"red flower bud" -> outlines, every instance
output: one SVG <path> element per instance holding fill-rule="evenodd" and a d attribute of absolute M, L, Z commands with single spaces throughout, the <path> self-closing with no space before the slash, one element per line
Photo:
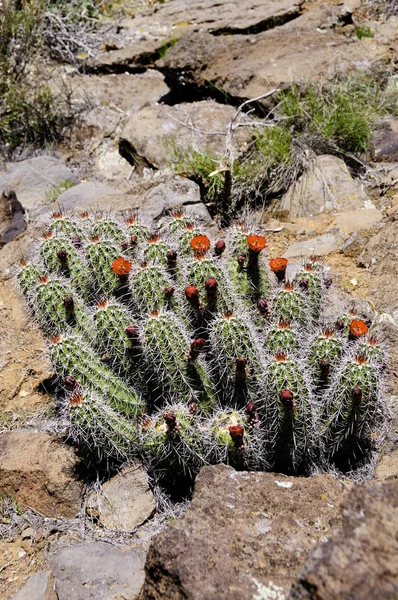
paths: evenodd
<path fill-rule="evenodd" d="M 229 433 L 234 444 L 235 448 L 241 448 L 243 445 L 244 432 L 244 428 L 240 425 L 229 426 Z"/>
<path fill-rule="evenodd" d="M 199 290 L 195 287 L 197 286 L 190 285 L 188 286 L 187 286 L 185 290 L 185 294 L 186 298 L 191 305 L 195 308 L 199 308 Z"/>
<path fill-rule="evenodd" d="M 67 313 L 73 313 L 74 311 L 74 299 L 71 297 L 65 297 L 63 301 L 64 306 Z"/>
<path fill-rule="evenodd" d="M 217 256 L 221 256 L 225 250 L 226 249 L 226 245 L 224 241 L 222 240 L 220 240 L 216 242 L 214 246 L 214 254 Z"/>
<path fill-rule="evenodd" d="M 288 388 L 280 392 L 280 397 L 283 407 L 288 411 L 293 411 L 296 407 L 296 402 L 294 398 L 293 394 Z"/>

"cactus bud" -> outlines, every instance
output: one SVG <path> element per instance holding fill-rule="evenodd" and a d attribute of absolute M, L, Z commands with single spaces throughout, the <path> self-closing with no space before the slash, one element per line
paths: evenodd
<path fill-rule="evenodd" d="M 199 299 L 199 291 L 197 287 L 192 285 L 188 285 L 185 290 L 185 294 L 186 298 L 193 308 L 198 309 L 200 304 Z"/>
<path fill-rule="evenodd" d="M 66 312 L 70 314 L 74 312 L 75 308 L 74 299 L 71 297 L 65 297 L 63 301 L 63 302 Z"/>
<path fill-rule="evenodd" d="M 57 256 L 59 260 L 62 265 L 66 265 L 68 261 L 68 253 L 64 250 L 60 250 L 57 252 Z"/>
<path fill-rule="evenodd" d="M 169 300 L 173 295 L 175 291 L 175 288 L 171 286 L 169 286 L 164 288 L 164 292 L 165 298 Z"/>
<path fill-rule="evenodd" d="M 243 446 L 244 432 L 244 428 L 240 425 L 231 425 L 233 426 L 229 426 L 229 433 L 235 447 L 236 448 L 240 448 Z"/>
<path fill-rule="evenodd" d="M 177 418 L 175 414 L 171 412 L 169 412 L 164 415 L 164 419 L 168 429 L 168 434 L 175 435 L 177 432 L 178 427 L 177 424 Z"/>
<path fill-rule="evenodd" d="M 351 393 L 353 405 L 357 407 L 361 404 L 363 394 L 361 388 L 358 386 L 354 386 Z"/>
<path fill-rule="evenodd" d="M 69 375 L 64 378 L 65 386 L 69 389 L 73 389 L 77 387 L 78 385 L 78 381 L 73 376 Z"/>
<path fill-rule="evenodd" d="M 224 241 L 222 240 L 220 240 L 216 242 L 214 246 L 214 255 L 217 256 L 221 256 L 225 250 L 226 249 L 226 245 Z"/>
<path fill-rule="evenodd" d="M 267 300 L 263 299 L 259 299 L 257 303 L 257 307 L 261 315 L 265 316 L 269 316 L 269 309 Z"/>
<path fill-rule="evenodd" d="M 280 392 L 280 399 L 283 406 L 285 410 L 289 411 L 293 411 L 296 407 L 296 402 L 293 396 L 293 394 L 289 389 L 285 389 Z"/>
<path fill-rule="evenodd" d="M 189 360 L 193 361 L 197 359 L 199 355 L 203 350 L 206 340 L 203 338 L 197 338 L 191 343 L 190 350 L 188 356 Z"/>
<path fill-rule="evenodd" d="M 139 336 L 138 327 L 134 325 L 129 325 L 125 330 L 125 332 L 127 336 L 130 341 L 137 342 L 139 338 Z"/>
<path fill-rule="evenodd" d="M 246 258 L 247 257 L 240 255 L 242 256 L 238 256 L 237 259 L 236 259 L 239 266 L 240 267 L 242 268 L 244 265 Z"/>
<path fill-rule="evenodd" d="M 169 269 L 175 269 L 177 265 L 177 252 L 174 250 L 169 250 L 167 253 L 166 258 L 167 256 L 167 265 Z"/>
<path fill-rule="evenodd" d="M 247 359 L 243 358 L 237 358 L 235 361 L 236 369 L 236 373 L 242 376 L 246 376 L 246 373 Z"/>

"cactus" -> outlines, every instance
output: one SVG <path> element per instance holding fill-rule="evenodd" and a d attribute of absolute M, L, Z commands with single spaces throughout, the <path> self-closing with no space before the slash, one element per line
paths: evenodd
<path fill-rule="evenodd" d="M 57 214 L 31 263 L 23 259 L 16 279 L 49 343 L 49 353 L 58 379 L 64 416 L 72 439 L 100 457 L 122 460 L 138 458 L 163 478 L 193 477 L 203 464 L 226 462 L 238 469 L 272 469 L 288 473 L 311 473 L 320 469 L 354 470 L 370 457 L 380 436 L 384 413 L 382 398 L 386 353 L 360 315 L 351 310 L 325 324 L 324 303 L 332 280 L 325 276 L 324 264 L 314 256 L 302 262 L 297 270 L 282 257 L 265 259 L 266 238 L 241 224 L 232 227 L 225 239 L 211 241 L 197 221 L 178 211 L 154 233 L 152 225 L 131 215 L 122 226 L 111 218 L 85 214 L 75 218 Z"/>

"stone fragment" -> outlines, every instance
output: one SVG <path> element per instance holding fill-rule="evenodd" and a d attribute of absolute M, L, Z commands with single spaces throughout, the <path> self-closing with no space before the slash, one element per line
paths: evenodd
<path fill-rule="evenodd" d="M 148 166 L 158 168 L 167 167 L 173 159 L 175 149 L 183 153 L 192 147 L 201 152 L 208 152 L 221 157 L 225 152 L 225 145 L 227 125 L 237 112 L 233 107 L 206 100 L 192 103 L 182 103 L 174 106 L 160 105 L 148 106 L 132 115 L 121 135 L 120 142 L 120 152 L 131 164 L 135 164 L 138 169 Z M 234 144 L 236 153 L 248 143 L 252 136 L 249 128 L 240 128 L 234 138 Z M 215 162 L 214 167 L 215 171 L 220 166 Z M 208 135 L 200 132 L 210 132 Z"/>
<path fill-rule="evenodd" d="M 30 213 L 38 210 L 49 204 L 49 199 L 51 195 L 57 187 L 68 182 L 75 184 L 79 183 L 78 178 L 64 165 L 62 161 L 51 156 L 44 155 L 39 157 L 29 159 L 15 163 L 6 163 L 4 168 L 0 172 L 0 192 L 14 190 L 23 207 Z"/>
<path fill-rule="evenodd" d="M 225 465 L 203 467 L 196 481 L 193 500 L 185 515 L 159 534 L 152 542 L 145 567 L 146 577 L 142 596 L 143 600 L 177 599 L 194 600 L 251 600 L 255 598 L 283 598 L 308 552 L 317 541 L 329 534 L 330 527 L 339 521 L 339 504 L 347 488 L 335 478 L 323 475 L 311 478 L 297 478 L 262 472 L 238 472 Z"/>
<path fill-rule="evenodd" d="M 310 553 L 291 590 L 288 600 L 375 600 L 392 600 L 398 597 L 398 480 L 379 483 L 356 484 L 343 502 L 342 513 L 343 521 L 341 530 L 326 541 L 321 541 Z"/>
<path fill-rule="evenodd" d="M 389 120 L 380 124 L 379 128 L 376 131 L 370 143 L 372 158 L 377 162 L 381 161 L 396 162 L 398 159 L 398 120 Z"/>
<path fill-rule="evenodd" d="M 25 231 L 27 226 L 26 217 L 26 211 L 18 199 L 14 191 L 12 190 L 6 192 L 5 190 L 0 198 L 0 247 L 5 244 L 14 240 Z"/>
<path fill-rule="evenodd" d="M 143 570 L 145 559 L 145 553 L 142 549 L 133 547 L 112 545 L 104 542 L 78 544 L 63 548 L 56 552 L 50 560 L 55 580 L 55 590 L 58 596 L 58 600 L 122 600 L 137 600 L 144 578 Z"/>
<path fill-rule="evenodd" d="M 59 600 L 54 590 L 54 578 L 51 571 L 40 571 L 35 573 L 29 577 L 21 589 L 12 596 L 12 600 Z"/>
<path fill-rule="evenodd" d="M 77 463 L 77 459 L 73 450 L 69 447 L 61 443 L 53 436 L 47 433 L 30 431 L 11 431 L 3 433 L 0 437 L 0 493 L 15 498 L 16 502 L 24 507 L 30 507 L 47 517 L 56 517 L 61 515 L 67 518 L 74 518 L 79 512 L 81 507 L 82 493 L 82 484 L 76 480 L 74 473 Z"/>
<path fill-rule="evenodd" d="M 316 157 L 311 166 L 283 196 L 278 207 L 278 211 L 286 212 L 290 218 L 304 217 L 308 218 L 319 213 L 344 212 L 361 209 L 376 210 L 366 193 L 358 182 L 352 178 L 343 160 L 334 156 L 325 155 Z"/>
<path fill-rule="evenodd" d="M 124 469 L 109 481 L 103 484 L 99 492 L 90 494 L 87 500 L 86 510 L 89 515 L 97 516 L 104 527 L 108 529 L 124 531 L 132 531 L 136 529 L 153 515 L 156 507 L 156 502 L 152 492 L 149 487 L 146 472 L 138 465 L 134 465 Z"/>
<path fill-rule="evenodd" d="M 283 255 L 286 258 L 312 256 L 310 255 L 324 256 L 337 250 L 344 239 L 344 236 L 338 228 L 334 228 L 329 231 L 319 236 L 314 237 L 308 240 L 297 242 L 291 245 Z"/>

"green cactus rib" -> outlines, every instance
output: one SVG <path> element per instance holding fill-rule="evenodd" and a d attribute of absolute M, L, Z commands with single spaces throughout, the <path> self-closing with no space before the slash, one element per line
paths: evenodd
<path fill-rule="evenodd" d="M 326 452 L 330 456 L 343 449 L 350 455 L 355 452 L 355 448 L 370 441 L 373 430 L 378 424 L 381 408 L 380 398 L 379 375 L 377 369 L 363 356 L 357 355 L 353 358 L 349 358 L 332 380 L 328 393 L 325 399 L 325 412 L 324 416 L 326 435 Z"/>
<path fill-rule="evenodd" d="M 289 354 L 294 353 L 298 351 L 302 342 L 300 334 L 300 329 L 297 325 L 297 323 L 292 323 L 283 320 L 270 326 L 264 333 L 262 346 L 264 351 L 273 355 L 279 351 L 286 352 Z"/>
<path fill-rule="evenodd" d="M 148 452 L 155 464 L 163 466 L 165 462 L 169 471 L 192 474 L 197 472 L 201 466 L 206 463 L 206 458 L 204 453 L 202 431 L 204 426 L 201 418 L 192 414 L 187 406 L 180 403 L 167 405 L 146 420 L 143 430 L 143 447 Z M 171 419 L 175 417 L 175 426 Z M 169 423 L 166 422 L 169 416 Z"/>
<path fill-rule="evenodd" d="M 43 274 L 43 267 L 40 268 L 40 266 L 32 263 L 26 263 L 23 261 L 18 272 L 17 278 L 20 288 L 22 292 L 26 297 L 29 302 L 34 293 L 38 284 L 40 278 Z"/>
<path fill-rule="evenodd" d="M 193 252 L 191 245 L 192 240 L 195 236 L 204 235 L 203 231 L 199 228 L 194 227 L 192 228 L 184 229 L 184 231 L 179 234 L 178 241 L 178 246 L 179 252 L 183 257 L 188 258 L 192 258 Z"/>
<path fill-rule="evenodd" d="M 124 238 L 136 236 L 137 240 L 139 244 L 147 241 L 150 236 L 150 230 L 148 226 L 136 220 L 130 224 L 127 220 L 127 225 L 124 231 Z"/>
<path fill-rule="evenodd" d="M 275 322 L 284 321 L 295 322 L 300 325 L 306 325 L 309 319 L 309 313 L 306 299 L 303 293 L 293 288 L 293 284 L 287 284 L 285 287 L 277 292 L 273 299 L 272 317 Z"/>
<path fill-rule="evenodd" d="M 36 318 L 43 331 L 48 335 L 53 335 L 66 332 L 72 330 L 77 330 L 83 332 L 89 328 L 89 314 L 87 309 L 83 302 L 73 289 L 67 282 L 60 279 L 44 277 L 39 282 L 32 297 L 32 303 Z"/>
<path fill-rule="evenodd" d="M 194 402 L 206 408 L 215 403 L 215 396 L 210 376 L 200 357 L 193 364 L 188 359 L 189 342 L 182 323 L 170 312 L 153 312 L 146 320 L 143 327 L 144 335 L 143 353 L 157 390 L 166 398 L 178 398 L 186 404 Z"/>
<path fill-rule="evenodd" d="M 111 219 L 107 218 L 102 218 L 95 221 L 91 228 L 91 236 L 98 236 L 101 238 L 107 239 L 111 241 L 116 244 L 120 243 L 124 238 L 124 231 L 116 222 Z"/>
<path fill-rule="evenodd" d="M 371 336 L 366 339 L 362 340 L 357 344 L 356 348 L 357 354 L 366 357 L 368 360 L 370 365 L 377 368 L 382 369 L 386 366 L 386 358 L 383 349 L 378 342 L 374 337 Z"/>
<path fill-rule="evenodd" d="M 324 286 L 323 282 L 324 280 L 323 265 L 314 265 L 310 263 L 305 263 L 295 276 L 294 282 L 298 287 L 302 287 L 304 289 L 309 301 L 309 309 L 313 320 L 318 322 L 321 312 L 322 303 L 324 292 Z"/>
<path fill-rule="evenodd" d="M 305 376 L 303 366 L 294 359 L 282 353 L 275 356 L 268 366 L 265 382 L 265 404 L 259 409 L 267 438 L 266 445 L 271 463 L 290 465 L 293 471 L 300 468 L 301 463 L 310 455 L 314 440 L 315 426 L 315 413 L 311 387 Z M 283 395 L 286 390 L 290 392 L 292 397 L 289 403 L 289 396 L 284 400 Z"/>
<path fill-rule="evenodd" d="M 167 223 L 167 227 L 170 234 L 177 237 L 179 239 L 187 226 L 193 225 L 194 229 L 198 230 L 200 229 L 195 228 L 194 224 L 193 219 L 183 214 L 177 216 L 173 216 L 173 218 Z"/>
<path fill-rule="evenodd" d="M 269 298 L 271 287 L 268 270 L 260 255 L 257 266 L 250 264 L 250 261 L 246 260 L 240 264 L 236 257 L 229 258 L 227 262 L 227 269 L 229 277 L 235 293 L 243 297 L 248 304 L 252 305 L 256 300 Z"/>
<path fill-rule="evenodd" d="M 68 216 L 59 214 L 61 215 L 56 216 L 50 225 L 50 229 L 54 234 L 61 235 L 67 238 L 75 238 L 81 240 L 85 240 L 87 232 L 84 227 L 80 226 L 74 219 Z"/>
<path fill-rule="evenodd" d="M 117 246 L 108 240 L 91 241 L 86 248 L 86 257 L 90 275 L 94 281 L 94 286 L 97 294 L 107 297 L 113 295 L 119 290 L 121 283 L 120 276 L 113 272 L 111 264 L 121 255 Z"/>
<path fill-rule="evenodd" d="M 105 456 L 124 460 L 136 456 L 139 447 L 138 424 L 126 419 L 110 408 L 104 398 L 87 389 L 82 389 L 78 392 L 67 395 L 64 405 L 64 415 L 69 423 L 69 435 L 75 442 L 84 446 L 92 452 L 96 452 L 99 457 Z"/>
<path fill-rule="evenodd" d="M 90 298 L 93 281 L 89 274 L 83 258 L 69 240 L 63 236 L 52 236 L 44 240 L 40 252 L 46 268 L 52 273 L 61 275 L 68 279 L 71 284 L 76 286 L 79 293 L 83 298 Z"/>
<path fill-rule="evenodd" d="M 94 330 L 93 340 L 98 351 L 109 357 L 113 370 L 119 374 L 133 381 L 136 388 L 142 390 L 145 388 L 142 359 L 138 341 L 138 325 L 128 309 L 115 301 L 102 301 L 97 306 L 95 313 L 93 315 Z M 135 341 L 128 336 L 127 328 L 135 329 L 137 332 L 137 340 Z"/>
<path fill-rule="evenodd" d="M 224 271 L 216 259 L 203 257 L 204 258 L 195 258 L 186 262 L 185 267 L 181 273 L 180 280 L 184 286 L 192 285 L 198 288 L 202 298 L 206 298 L 205 282 L 210 278 L 214 278 L 217 282 L 217 311 L 224 312 L 241 308 L 239 300 L 232 290 Z"/>
<path fill-rule="evenodd" d="M 144 404 L 139 394 L 131 387 L 127 385 L 108 368 L 104 365 L 91 348 L 78 336 L 63 336 L 55 340 L 50 349 L 50 356 L 57 374 L 62 377 L 73 376 L 83 387 L 96 394 L 106 397 L 107 402 L 112 409 L 123 414 L 134 416 L 143 412 Z"/>
<path fill-rule="evenodd" d="M 248 253 L 249 248 L 248 247 L 247 239 L 250 234 L 245 224 L 243 223 L 232 225 L 230 230 L 229 243 L 231 250 L 231 255 L 235 258 L 242 256 L 246 257 Z"/>
<path fill-rule="evenodd" d="M 147 243 L 143 254 L 145 262 L 154 263 L 158 263 L 163 266 L 167 266 L 167 254 L 171 248 L 171 246 L 161 239 L 151 238 Z"/>
<path fill-rule="evenodd" d="M 172 282 L 168 276 L 163 266 L 159 264 L 149 264 L 145 263 L 139 267 L 134 267 L 130 274 L 129 281 L 129 285 L 136 310 L 140 315 L 145 315 L 154 310 L 165 308 L 169 308 L 179 313 L 178 300 L 172 295 L 169 299 L 165 293 L 165 289 L 173 287 Z"/>
<path fill-rule="evenodd" d="M 215 318 L 211 324 L 210 335 L 211 344 L 219 377 L 219 385 L 222 395 L 224 404 L 242 406 L 250 401 L 256 402 L 261 396 L 261 385 L 264 374 L 264 369 L 261 358 L 261 352 L 254 335 L 250 328 L 243 318 L 235 314 L 227 313 L 226 315 Z M 247 365 L 243 364 L 240 372 L 236 361 L 241 359 L 247 360 Z"/>
<path fill-rule="evenodd" d="M 328 382 L 341 357 L 345 347 L 345 342 L 341 337 L 337 337 L 333 330 L 326 327 L 322 329 L 313 339 L 309 347 L 307 358 L 311 373 L 314 379 L 317 384 L 324 384 Z"/>

